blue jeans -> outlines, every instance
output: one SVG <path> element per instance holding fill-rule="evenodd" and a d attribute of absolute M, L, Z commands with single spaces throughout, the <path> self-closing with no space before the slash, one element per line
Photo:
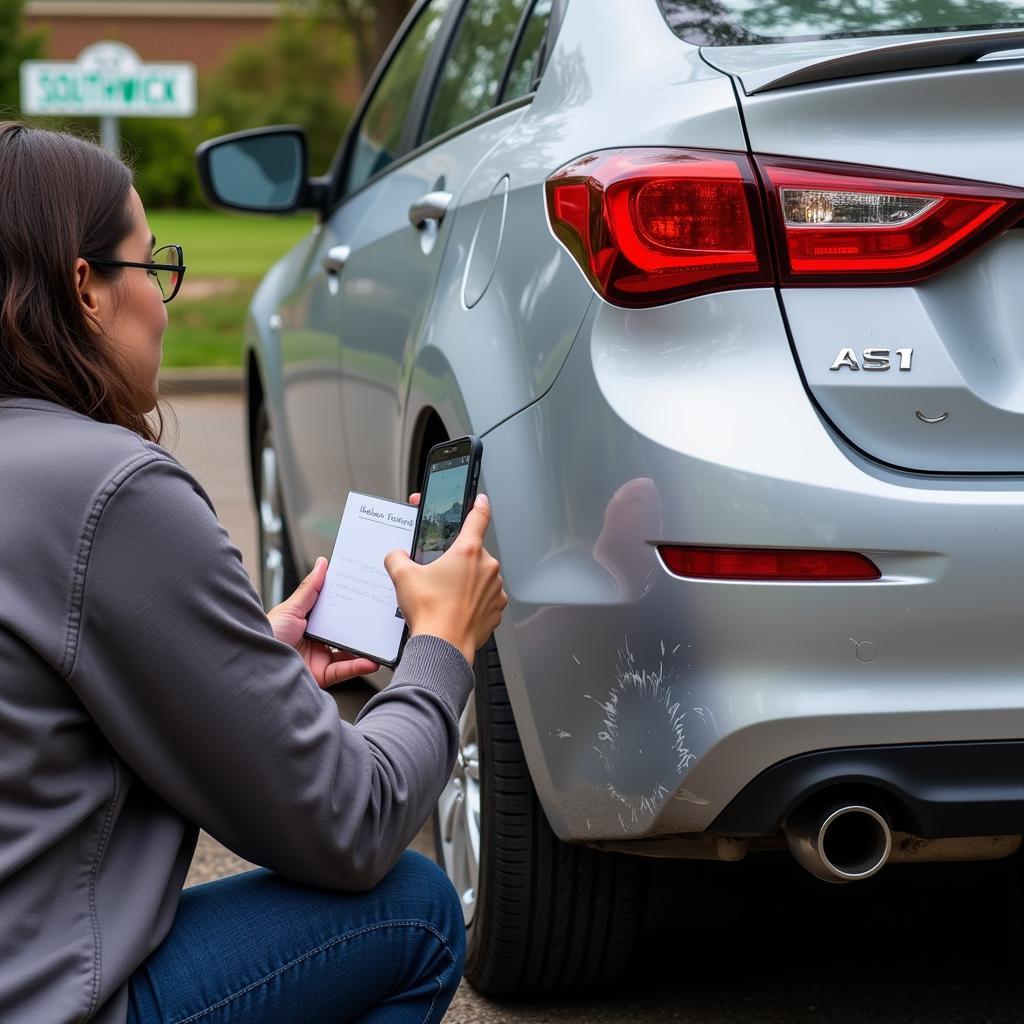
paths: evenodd
<path fill-rule="evenodd" d="M 435 1024 L 440 1021 L 459 984 L 464 959 L 465 931 L 460 901 L 447 877 L 429 859 L 407 851 L 384 880 L 368 893 L 344 893 L 297 884 L 267 870 L 257 870 L 186 889 L 168 937 L 131 977 L 128 1024 L 343 1024 Z"/>

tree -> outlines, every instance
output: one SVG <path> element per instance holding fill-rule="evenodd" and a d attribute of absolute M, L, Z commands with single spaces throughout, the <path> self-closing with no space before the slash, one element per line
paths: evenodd
<path fill-rule="evenodd" d="M 315 0 L 322 14 L 337 16 L 351 35 L 356 45 L 356 56 L 364 87 L 368 82 L 381 57 L 413 4 L 414 0 Z"/>
<path fill-rule="evenodd" d="M 353 111 L 338 98 L 341 83 L 352 60 L 351 41 L 340 28 L 302 17 L 291 7 L 279 20 L 269 39 L 239 43 L 222 65 L 201 84 L 198 128 L 201 138 L 274 123 L 294 123 L 306 128 L 310 146 L 310 172 L 317 174 L 325 172 Z"/>
<path fill-rule="evenodd" d="M 237 43 L 221 65 L 204 76 L 199 85 L 199 110 L 193 119 L 124 118 L 121 122 L 124 156 L 136 172 L 136 186 L 148 207 L 203 207 L 193 150 L 200 141 L 224 133 L 278 123 L 295 123 L 307 130 L 311 174 L 325 172 L 351 117 L 351 109 L 338 95 L 353 63 L 352 42 L 337 23 L 327 24 L 303 16 L 294 5 L 287 5 L 269 37 Z M 78 125 L 76 130 L 94 131 L 91 125 Z"/>
<path fill-rule="evenodd" d="M 19 106 L 20 66 L 23 61 L 41 57 L 43 48 L 44 32 L 25 33 L 22 23 L 24 0 L 0 0 L 0 117 L 6 117 L 17 112 Z"/>

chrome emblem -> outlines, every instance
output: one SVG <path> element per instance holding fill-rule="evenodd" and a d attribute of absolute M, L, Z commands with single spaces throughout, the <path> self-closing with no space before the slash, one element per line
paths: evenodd
<path fill-rule="evenodd" d="M 886 348 L 864 348 L 860 362 L 854 349 L 848 346 L 840 349 L 830 368 L 831 372 L 847 368 L 854 371 L 888 371 L 892 366 L 891 350 Z M 894 351 L 898 362 L 898 369 L 905 372 L 911 370 L 913 353 L 913 348 L 902 348 Z"/>

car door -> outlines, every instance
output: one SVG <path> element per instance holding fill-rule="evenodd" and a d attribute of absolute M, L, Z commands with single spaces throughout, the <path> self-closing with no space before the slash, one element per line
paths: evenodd
<path fill-rule="evenodd" d="M 286 426 L 282 443 L 287 446 L 285 465 L 290 520 L 297 549 L 306 565 L 331 548 L 348 491 L 354 486 L 343 408 L 341 334 L 341 274 L 349 252 L 358 249 L 379 194 L 363 184 L 379 180 L 389 165 L 401 158 L 408 148 L 407 133 L 416 87 L 455 8 L 457 0 L 424 0 L 406 23 L 347 140 L 348 163 L 333 175 L 347 174 L 348 196 L 314 231 L 287 299 L 278 308 L 275 323 L 281 362 L 282 409 Z M 350 296 L 358 300 L 358 287 L 349 290 Z"/>
<path fill-rule="evenodd" d="M 342 417 L 354 488 L 372 493 L 397 496 L 405 486 L 406 472 L 401 460 L 403 385 L 430 300 L 460 193 L 475 166 L 522 117 L 522 108 L 495 108 L 507 64 L 530 0 L 467 0 L 448 10 L 434 61 L 423 68 L 407 128 L 408 154 L 394 165 L 366 176 L 377 110 L 395 102 L 395 93 L 411 88 L 403 65 L 385 73 L 355 136 L 347 170 L 346 197 L 339 209 L 336 236 L 347 248 L 345 263 L 338 273 L 338 323 L 342 371 Z M 359 207 L 359 218 L 349 217 L 348 209 Z"/>

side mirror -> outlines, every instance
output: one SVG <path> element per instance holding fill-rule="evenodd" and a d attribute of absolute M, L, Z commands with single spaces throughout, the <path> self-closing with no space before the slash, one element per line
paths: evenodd
<path fill-rule="evenodd" d="M 320 182 L 308 181 L 307 139 L 303 129 L 296 126 L 273 126 L 224 135 L 201 143 L 196 151 L 200 182 L 206 197 L 212 204 L 238 210 L 268 213 L 284 213 L 319 205 Z"/>

